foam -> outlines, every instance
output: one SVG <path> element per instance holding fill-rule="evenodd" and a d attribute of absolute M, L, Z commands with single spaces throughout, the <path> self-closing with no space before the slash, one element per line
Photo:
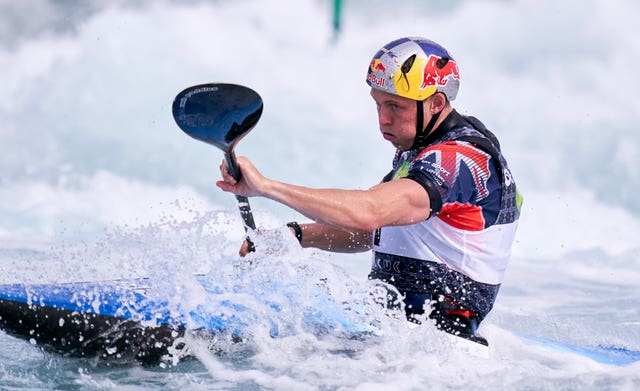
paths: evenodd
<path fill-rule="evenodd" d="M 462 86 L 456 105 L 462 113 L 476 115 L 499 135 L 525 200 L 512 266 L 486 328 L 492 351 L 487 361 L 451 353 L 429 329 L 406 330 L 394 322 L 383 324 L 393 337 L 343 349 L 344 341 L 314 339 L 303 332 L 282 340 L 260 339 L 255 352 L 201 357 L 204 366 L 173 372 L 126 369 L 110 378 L 101 372 L 69 370 L 70 363 L 50 359 L 45 373 L 20 377 L 25 368 L 14 359 L 36 360 L 10 337 L 0 335 L 8 353 L 0 356 L 0 374 L 9 374 L 15 384 L 63 389 L 70 384 L 130 386 L 160 384 L 169 388 L 295 387 L 349 389 L 484 388 L 623 388 L 639 382 L 637 365 L 616 369 L 570 357 L 547 357 L 517 344 L 500 326 L 555 333 L 552 337 L 625 344 L 637 340 L 637 257 L 640 220 L 636 194 L 640 185 L 638 124 L 640 108 L 633 86 L 640 85 L 639 75 L 627 67 L 640 62 L 640 37 L 635 27 L 640 5 L 636 2 L 483 1 L 394 3 L 379 1 L 346 3 L 342 36 L 333 42 L 328 1 L 263 1 L 229 2 L 107 2 L 78 10 L 47 1 L 42 8 L 18 2 L 1 6 L 0 24 L 14 30 L 0 30 L 0 81 L 3 97 L 0 101 L 0 265 L 3 281 L 64 281 L 90 277 L 101 279 L 161 272 L 183 277 L 193 272 L 211 271 L 212 265 L 239 262 L 236 252 L 244 234 L 233 197 L 214 188 L 221 153 L 184 135 L 176 127 L 169 112 L 174 95 L 188 85 L 215 81 L 236 82 L 254 87 L 264 98 L 266 108 L 260 123 L 238 146 L 237 154 L 250 156 L 267 176 L 304 185 L 367 188 L 389 171 L 393 150 L 380 136 L 364 76 L 371 55 L 383 44 L 401 35 L 425 35 L 450 48 L 461 68 Z M 331 276 L 334 292 L 348 298 L 349 285 L 364 281 L 369 264 L 367 255 L 331 255 L 283 246 L 267 234 L 256 239 L 276 252 L 266 259 L 268 276 L 287 275 L 287 262 L 312 263 L 316 273 Z M 275 229 L 300 216 L 265 200 L 250 200 L 260 229 Z M 349 275 L 318 265 L 344 264 Z"/>

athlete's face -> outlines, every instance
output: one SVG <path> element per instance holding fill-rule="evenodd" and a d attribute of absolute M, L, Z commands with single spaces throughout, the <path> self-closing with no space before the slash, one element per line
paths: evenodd
<path fill-rule="evenodd" d="M 407 98 L 401 97 L 374 89 L 371 89 L 371 95 L 376 104 L 380 130 L 385 140 L 391 142 L 394 146 L 403 150 L 409 150 L 413 144 L 416 134 L 416 120 L 417 114 L 415 101 Z"/>

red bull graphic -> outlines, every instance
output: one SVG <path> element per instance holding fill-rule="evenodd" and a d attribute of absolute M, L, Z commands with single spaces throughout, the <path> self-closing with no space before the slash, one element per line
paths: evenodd
<path fill-rule="evenodd" d="M 373 84 L 377 85 L 384 88 L 385 83 L 386 67 L 382 63 L 380 59 L 373 59 L 370 64 L 370 71 L 367 76 L 368 81 Z M 377 76 L 378 72 L 380 72 L 384 75 L 381 77 Z"/>
<path fill-rule="evenodd" d="M 450 78 L 458 79 L 460 78 L 456 63 L 455 61 L 433 55 L 430 55 L 428 59 L 423 71 L 423 78 L 421 86 L 420 84 L 420 89 L 425 89 L 434 86 L 445 86 Z"/>
<path fill-rule="evenodd" d="M 375 59 L 371 61 L 370 67 L 372 72 L 381 72 L 386 75 L 386 69 L 380 59 Z"/>

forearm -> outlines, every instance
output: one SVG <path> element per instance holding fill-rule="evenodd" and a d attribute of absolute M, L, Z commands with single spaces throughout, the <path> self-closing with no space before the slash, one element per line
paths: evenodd
<path fill-rule="evenodd" d="M 335 229 L 319 223 L 311 223 L 307 224 L 300 224 L 301 232 L 301 243 L 302 247 L 312 247 L 327 251 L 346 253 L 354 253 L 367 251 L 371 249 L 371 232 L 359 231 L 352 232 Z"/>
<path fill-rule="evenodd" d="M 369 202 L 370 195 L 368 191 L 354 190 L 324 189 L 312 189 L 271 180 L 261 195 L 291 207 L 312 220 L 337 230 L 343 230 L 357 232 L 371 232 L 376 228 L 379 220 L 374 202 Z"/>
<path fill-rule="evenodd" d="M 408 179 L 401 179 L 379 184 L 366 190 L 315 189 L 279 182 L 265 177 L 245 158 L 238 158 L 237 162 L 243 173 L 242 179 L 238 181 L 227 173 L 225 162 L 220 167 L 224 179 L 216 184 L 225 191 L 249 197 L 259 196 L 269 198 L 292 208 L 314 221 L 338 230 L 350 232 L 371 232 L 380 227 L 414 224 L 427 219 L 430 214 L 430 199 L 425 189 L 418 182 Z"/>

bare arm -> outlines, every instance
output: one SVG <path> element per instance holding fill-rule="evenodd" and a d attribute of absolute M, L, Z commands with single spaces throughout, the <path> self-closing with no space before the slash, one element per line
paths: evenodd
<path fill-rule="evenodd" d="M 319 223 L 299 224 L 301 231 L 301 246 L 306 248 L 311 247 L 327 251 L 343 253 L 355 253 L 367 251 L 371 249 L 371 242 L 372 232 L 351 232 L 335 229 Z M 244 257 L 250 253 L 249 243 L 245 240 L 242 244 L 238 254 Z M 296 234 L 293 228 L 291 228 L 292 234 Z"/>
<path fill-rule="evenodd" d="M 367 251 L 371 249 L 371 232 L 351 232 L 342 230 L 338 230 L 319 223 L 300 224 L 302 232 L 302 239 L 301 243 L 302 247 L 313 247 L 328 251 L 346 253 L 353 253 Z"/>
<path fill-rule="evenodd" d="M 265 177 L 245 158 L 239 158 L 237 162 L 243 174 L 241 181 L 237 181 L 227 173 L 225 163 L 220 167 L 224 180 L 216 183 L 222 190 L 251 197 L 260 196 L 269 198 L 291 207 L 309 218 L 331 228 L 353 232 L 371 232 L 383 226 L 402 225 L 413 224 L 427 219 L 430 213 L 430 204 L 428 195 L 421 185 L 411 179 L 402 179 L 379 184 L 367 190 L 314 189 L 271 180 Z"/>

